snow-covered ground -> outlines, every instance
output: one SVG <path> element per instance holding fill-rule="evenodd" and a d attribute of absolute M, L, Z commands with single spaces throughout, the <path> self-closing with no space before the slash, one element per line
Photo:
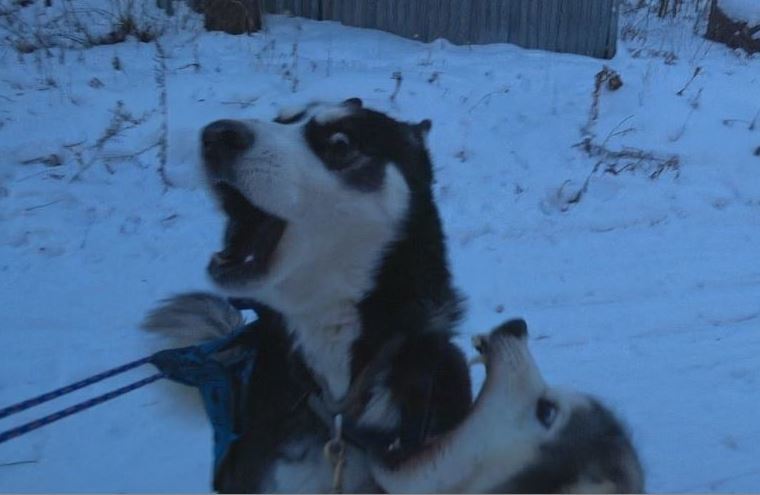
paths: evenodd
<path fill-rule="evenodd" d="M 747 22 L 750 26 L 754 26 L 760 23 L 760 4 L 755 0 L 720 0 L 719 3 L 720 8 L 732 19 L 739 20 Z"/>
<path fill-rule="evenodd" d="M 524 316 L 531 327 L 532 347 L 548 379 L 598 394 L 625 418 L 643 457 L 650 491 L 760 491 L 760 105 L 760 61 L 696 37 L 690 19 L 663 21 L 637 11 L 621 18 L 625 38 L 614 61 L 523 50 L 509 45 L 456 47 L 442 41 L 425 45 L 378 32 L 276 16 L 267 18 L 267 32 L 245 37 L 171 30 L 156 44 L 133 41 L 83 50 L 55 49 L 20 55 L 7 46 L 0 49 L 0 407 L 147 354 L 161 343 L 136 329 L 143 315 L 160 298 L 179 291 L 211 288 L 203 273 L 208 254 L 218 246 L 221 220 L 199 182 L 196 139 L 200 126 L 219 117 L 272 117 L 278 104 L 361 96 L 366 103 L 403 119 L 433 119 L 430 147 L 437 169 L 436 192 L 449 239 L 451 261 L 458 285 L 470 300 L 463 333 L 483 331 L 507 317 Z M 211 466 L 210 431 L 194 399 L 177 385 L 153 385 L 0 446 L 0 491 L 207 491 Z M 0 422 L 0 431 L 153 371 L 146 368 L 65 400 Z M 595 77 L 606 63 L 625 83 L 618 91 L 600 90 L 598 119 L 588 125 Z M 587 135 L 611 152 L 654 157 L 603 162 L 576 146 Z M 164 117 L 168 126 L 166 174 L 173 185 L 165 192 L 159 173 Z M 161 76 L 166 79 L 167 115 L 161 109 Z"/>

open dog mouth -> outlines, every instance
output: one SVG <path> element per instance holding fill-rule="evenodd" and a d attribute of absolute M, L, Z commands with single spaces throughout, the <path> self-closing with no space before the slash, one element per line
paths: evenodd
<path fill-rule="evenodd" d="M 219 283 L 242 281 L 263 275 L 268 270 L 277 247 L 287 225 L 286 221 L 255 206 L 235 187 L 225 182 L 220 182 L 212 186 L 221 201 L 222 207 L 228 217 L 228 221 L 224 239 L 224 248 L 213 255 L 208 267 L 209 274 Z"/>
<path fill-rule="evenodd" d="M 488 334 L 479 334 L 472 337 L 471 341 L 473 346 L 477 352 L 477 356 L 470 361 L 470 364 L 488 364 L 490 358 L 494 358 L 498 348 L 508 345 L 509 341 L 523 340 L 527 338 L 527 326 L 524 320 L 520 319 L 514 319 L 506 322 L 495 328 Z"/>

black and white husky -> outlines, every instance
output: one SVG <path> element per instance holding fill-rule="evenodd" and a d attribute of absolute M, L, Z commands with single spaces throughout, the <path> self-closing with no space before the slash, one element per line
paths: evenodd
<path fill-rule="evenodd" d="M 215 489 L 230 492 L 328 492 L 334 488 L 333 467 L 322 452 L 331 432 L 316 404 L 344 406 L 322 408 L 333 414 L 337 408 L 353 424 L 355 437 L 363 439 L 364 450 L 349 444 L 342 480 L 343 491 L 375 491 L 366 450 L 386 466 L 401 462 L 434 437 L 452 429 L 466 414 L 473 398 L 465 355 L 450 340 L 462 311 L 460 297 L 452 286 L 443 234 L 432 192 L 433 171 L 425 141 L 431 122 L 405 123 L 364 107 L 358 98 L 335 105 L 315 104 L 281 113 L 274 121 L 220 120 L 202 129 L 202 155 L 208 183 L 227 218 L 222 250 L 212 255 L 208 268 L 209 276 L 226 295 L 253 300 L 260 311 L 254 330 L 260 334 L 261 349 L 249 387 L 244 431 L 218 473 Z M 146 326 L 174 332 L 186 340 L 227 331 L 241 320 L 224 299 L 198 294 L 177 297 L 149 316 Z"/>
<path fill-rule="evenodd" d="M 496 328 L 488 335 L 476 336 L 473 341 L 486 367 L 486 379 L 468 417 L 454 430 L 434 440 L 429 446 L 400 465 L 390 468 L 377 464 L 373 468 L 376 481 L 389 493 L 639 493 L 644 491 L 644 475 L 636 452 L 626 431 L 612 413 L 597 400 L 587 395 L 550 386 L 544 380 L 527 346 L 527 326 L 523 320 L 512 320 Z"/>

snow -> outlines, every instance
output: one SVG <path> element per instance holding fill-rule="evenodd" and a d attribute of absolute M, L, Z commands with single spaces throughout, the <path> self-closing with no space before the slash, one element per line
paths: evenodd
<path fill-rule="evenodd" d="M 211 288 L 203 272 L 209 254 L 218 247 L 222 221 L 200 183 L 197 159 L 197 129 L 217 117 L 273 117 L 278 105 L 361 96 L 367 104 L 408 120 L 433 119 L 429 145 L 437 168 L 436 192 L 446 229 L 455 279 L 470 303 L 460 342 L 470 352 L 467 333 L 484 331 L 508 317 L 525 316 L 531 329 L 531 345 L 548 379 L 598 394 L 627 420 L 646 467 L 649 491 L 757 491 L 760 486 L 760 423 L 757 418 L 760 377 L 760 161 L 760 58 L 743 56 L 693 35 L 690 22 L 646 20 L 629 11 L 620 23 L 643 29 L 635 39 L 623 41 L 614 61 L 525 50 L 507 45 L 456 47 L 441 40 L 427 45 L 383 33 L 278 16 L 269 17 L 266 33 L 239 37 L 181 29 L 179 16 L 160 41 L 166 55 L 168 110 L 168 177 L 174 185 L 165 192 L 158 171 L 162 116 L 156 74 L 161 71 L 155 44 L 134 41 L 82 50 L 61 47 L 20 55 L 8 47 L 0 49 L 0 323 L 0 407 L 148 354 L 164 343 L 136 329 L 140 320 L 158 299 L 180 291 Z M 212 438 L 196 397 L 179 386 L 162 382 L 0 445 L 0 491 L 142 491 L 201 492 L 209 489 Z M 605 64 L 622 75 L 623 88 L 601 91 L 599 119 L 590 127 L 596 142 L 616 151 L 634 147 L 663 157 L 678 156 L 679 162 L 651 180 L 656 164 L 644 161 L 614 176 L 578 146 L 589 115 L 594 76 Z M 0 431 L 154 372 L 146 368 L 0 422 Z M 394 72 L 402 74 L 401 89 L 393 102 Z"/>
<path fill-rule="evenodd" d="M 724 13 L 728 15 L 731 19 L 744 21 L 751 26 L 760 25 L 760 3 L 756 0 L 719 0 L 719 6 Z"/>

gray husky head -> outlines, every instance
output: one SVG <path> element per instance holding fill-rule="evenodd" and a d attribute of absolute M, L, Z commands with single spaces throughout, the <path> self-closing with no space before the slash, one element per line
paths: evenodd
<path fill-rule="evenodd" d="M 486 381 L 468 417 L 452 432 L 433 442 L 429 449 L 395 469 L 375 467 L 375 477 L 386 491 L 397 493 L 453 492 L 474 493 L 634 493 L 644 490 L 643 470 L 628 434 L 618 419 L 597 400 L 585 394 L 561 389 L 546 383 L 528 348 L 526 323 L 522 320 L 512 320 L 494 329 L 491 333 L 474 338 L 474 343 L 486 366 Z"/>

